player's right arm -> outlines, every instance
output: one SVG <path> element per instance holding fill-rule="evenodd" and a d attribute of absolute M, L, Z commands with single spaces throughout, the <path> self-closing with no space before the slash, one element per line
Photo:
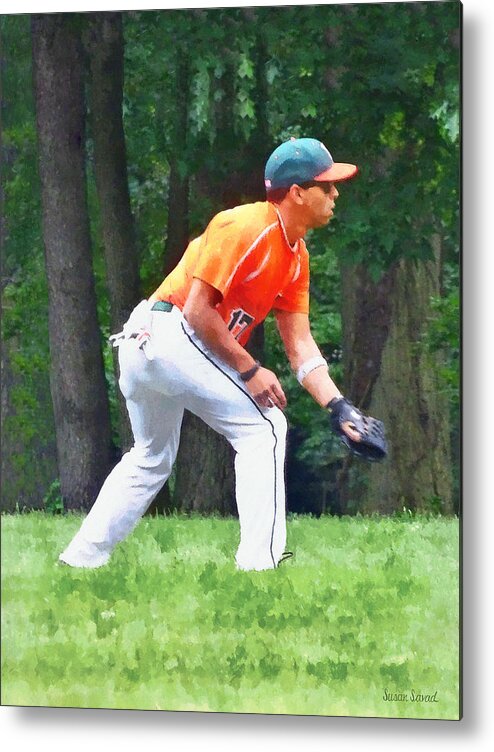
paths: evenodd
<path fill-rule="evenodd" d="M 216 307 L 222 298 L 221 293 L 213 286 L 200 279 L 194 278 L 183 311 L 184 317 L 200 338 L 219 358 L 240 373 L 244 373 L 254 368 L 256 364 L 255 360 L 235 338 L 218 312 Z M 263 407 L 270 407 L 274 405 L 282 409 L 286 406 L 286 398 L 282 388 L 275 374 L 268 369 L 260 367 L 248 381 L 244 382 L 247 389 L 259 405 Z"/>

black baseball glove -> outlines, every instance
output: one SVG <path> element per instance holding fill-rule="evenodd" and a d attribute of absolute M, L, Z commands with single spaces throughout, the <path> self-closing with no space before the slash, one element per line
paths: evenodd
<path fill-rule="evenodd" d="M 348 449 L 358 456 L 369 461 L 382 461 L 386 456 L 388 451 L 384 428 L 382 421 L 366 416 L 348 400 L 342 397 L 333 399 L 327 406 L 330 411 L 330 424 L 333 432 L 337 434 Z M 361 441 L 352 440 L 344 431 L 342 425 L 347 422 L 353 427 L 360 435 Z"/>

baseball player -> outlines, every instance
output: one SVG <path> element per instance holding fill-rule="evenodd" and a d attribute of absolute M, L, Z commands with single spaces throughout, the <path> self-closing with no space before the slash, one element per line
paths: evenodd
<path fill-rule="evenodd" d="M 287 424 L 283 411 L 287 400 L 276 374 L 255 360 L 244 347 L 252 331 L 273 310 L 289 362 L 299 381 L 321 407 L 333 406 L 332 424 L 349 446 L 360 447 L 365 431 L 359 423 L 360 413 L 347 404 L 329 375 L 327 364 L 311 334 L 309 322 L 309 255 L 303 239 L 308 230 L 326 225 L 332 218 L 338 193 L 336 185 L 358 173 L 356 165 L 334 162 L 327 148 L 318 140 L 300 137 L 281 144 L 269 158 L 265 170 L 266 201 L 241 206 L 216 214 L 201 236 L 191 241 L 179 263 L 150 298 L 137 306 L 123 330 L 111 339 L 119 347 L 120 387 L 127 403 L 135 444 L 106 479 L 96 501 L 75 537 L 59 557 L 62 562 L 75 567 L 99 567 L 107 562 L 115 545 L 131 532 L 169 476 L 176 457 L 184 408 L 189 410 L 227 438 L 235 450 L 236 499 L 240 525 L 240 539 L 235 562 L 240 570 L 262 570 L 276 568 L 283 556 L 286 540 L 284 464 Z"/>

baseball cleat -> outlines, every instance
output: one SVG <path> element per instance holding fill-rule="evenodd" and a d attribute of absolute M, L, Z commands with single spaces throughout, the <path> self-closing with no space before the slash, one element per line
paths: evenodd
<path fill-rule="evenodd" d="M 285 551 L 282 555 L 278 563 L 278 566 L 283 562 L 290 558 L 294 556 L 293 552 L 287 551 Z"/>

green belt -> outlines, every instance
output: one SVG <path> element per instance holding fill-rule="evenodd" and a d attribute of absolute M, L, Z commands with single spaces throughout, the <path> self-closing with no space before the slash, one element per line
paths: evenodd
<path fill-rule="evenodd" d="M 153 304 L 153 305 L 151 309 L 153 311 L 171 312 L 173 305 L 171 302 L 167 301 L 158 301 Z"/>

